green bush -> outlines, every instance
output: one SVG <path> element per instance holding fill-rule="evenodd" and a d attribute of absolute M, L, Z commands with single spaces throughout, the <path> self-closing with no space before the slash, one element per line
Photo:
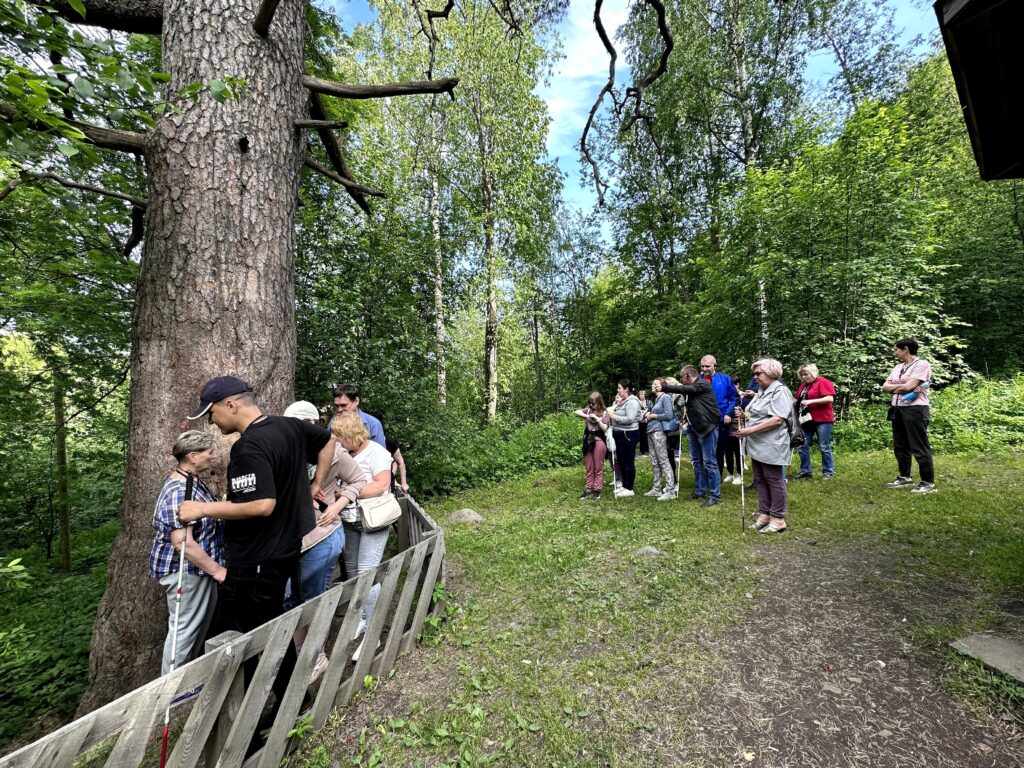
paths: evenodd
<path fill-rule="evenodd" d="M 410 478 L 418 498 L 422 498 L 451 493 L 478 485 L 508 479 L 536 470 L 570 465 L 581 460 L 582 421 L 570 413 L 560 413 L 514 428 L 499 426 L 485 428 L 474 427 L 470 422 L 460 423 L 455 418 L 440 419 L 419 434 L 406 459 Z"/>
<path fill-rule="evenodd" d="M 0 677 L 4 682 L 0 694 L 0 745 L 15 737 L 33 738 L 37 725 L 52 716 L 62 719 L 70 719 L 87 682 L 89 645 L 96 608 L 104 588 L 106 558 L 118 529 L 117 522 L 110 522 L 73 537 L 71 574 L 61 574 L 56 559 L 47 560 L 37 547 L 24 552 L 31 580 L 28 588 L 7 591 L 0 606 L 0 625 L 6 629 L 0 636 Z"/>
<path fill-rule="evenodd" d="M 931 398 L 931 422 L 929 426 L 929 438 L 933 448 L 949 452 L 981 452 L 994 449 L 1024 447 L 1024 374 L 1008 380 L 990 380 L 979 377 L 933 392 Z M 886 420 L 887 403 L 861 403 L 852 409 L 844 420 L 836 425 L 836 442 L 847 450 L 877 450 L 891 446 L 891 429 Z"/>

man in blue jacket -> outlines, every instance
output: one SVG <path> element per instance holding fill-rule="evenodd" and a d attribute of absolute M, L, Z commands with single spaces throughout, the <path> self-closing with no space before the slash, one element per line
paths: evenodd
<path fill-rule="evenodd" d="M 706 355 L 700 360 L 701 378 L 710 384 L 714 393 L 719 409 L 719 431 L 716 449 L 716 458 L 720 477 L 724 470 L 724 457 L 730 436 L 732 417 L 734 410 L 738 403 L 737 393 L 730 376 L 720 372 L 716 372 L 717 360 L 713 355 Z M 729 482 L 733 479 L 729 476 L 724 478 L 722 482 Z"/>

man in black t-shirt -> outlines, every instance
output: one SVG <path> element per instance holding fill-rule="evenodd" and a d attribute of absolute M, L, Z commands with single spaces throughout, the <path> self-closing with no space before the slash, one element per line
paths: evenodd
<path fill-rule="evenodd" d="M 335 448 L 327 431 L 296 419 L 264 415 L 256 403 L 253 392 L 243 380 L 233 377 L 217 377 L 205 383 L 198 408 L 188 417 L 196 420 L 204 415 L 225 434 L 241 434 L 230 450 L 227 501 L 207 503 L 185 502 L 179 507 L 179 518 L 184 524 L 207 516 L 224 520 L 227 577 L 220 586 L 214 632 L 233 630 L 246 633 L 283 613 L 285 585 L 296 571 L 302 537 L 314 527 L 313 498 L 329 468 Z M 282 698 L 296 658 L 291 643 L 274 686 L 279 702 Z M 318 465 L 312 487 L 308 481 L 307 464 Z M 255 668 L 255 658 L 246 666 L 247 682 Z"/>

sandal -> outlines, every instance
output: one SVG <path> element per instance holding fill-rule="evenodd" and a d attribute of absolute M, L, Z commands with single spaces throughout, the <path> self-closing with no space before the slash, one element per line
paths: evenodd
<path fill-rule="evenodd" d="M 784 533 L 788 530 L 788 526 L 784 526 L 780 527 L 773 523 L 770 523 L 757 531 L 763 534 L 779 534 Z"/>
<path fill-rule="evenodd" d="M 770 518 L 768 522 L 760 523 L 756 521 L 751 525 L 750 524 L 750 529 L 760 531 L 767 526 L 770 525 Z"/>

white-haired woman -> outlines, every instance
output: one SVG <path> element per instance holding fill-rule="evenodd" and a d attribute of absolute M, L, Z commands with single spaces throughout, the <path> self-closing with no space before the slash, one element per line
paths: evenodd
<path fill-rule="evenodd" d="M 179 521 L 178 510 L 185 497 L 186 488 L 190 475 L 192 480 L 192 500 L 207 503 L 216 500 L 198 476 L 209 471 L 214 462 L 214 438 L 212 434 L 191 429 L 178 436 L 172 449 L 176 464 L 165 480 L 156 501 L 152 521 L 155 533 L 150 555 L 150 575 L 158 580 L 165 591 L 168 608 L 168 631 L 163 650 L 161 674 L 166 674 L 173 664 L 176 669 L 199 654 L 217 602 L 217 584 L 223 582 L 226 575 L 224 565 L 223 522 L 205 517 L 186 527 Z M 185 572 L 181 577 L 182 592 L 175 645 L 175 605 L 181 549 L 183 545 L 185 556 Z"/>
<path fill-rule="evenodd" d="M 747 405 L 745 413 L 745 425 L 734 433 L 737 438 L 746 438 L 746 453 L 750 457 L 758 495 L 758 517 L 753 527 L 761 533 L 781 533 L 787 530 L 786 516 L 788 496 L 784 473 L 792 458 L 791 437 L 793 426 L 793 395 L 781 381 L 783 370 L 780 362 L 769 357 L 755 362 L 751 369 L 760 386 L 760 390 Z"/>

